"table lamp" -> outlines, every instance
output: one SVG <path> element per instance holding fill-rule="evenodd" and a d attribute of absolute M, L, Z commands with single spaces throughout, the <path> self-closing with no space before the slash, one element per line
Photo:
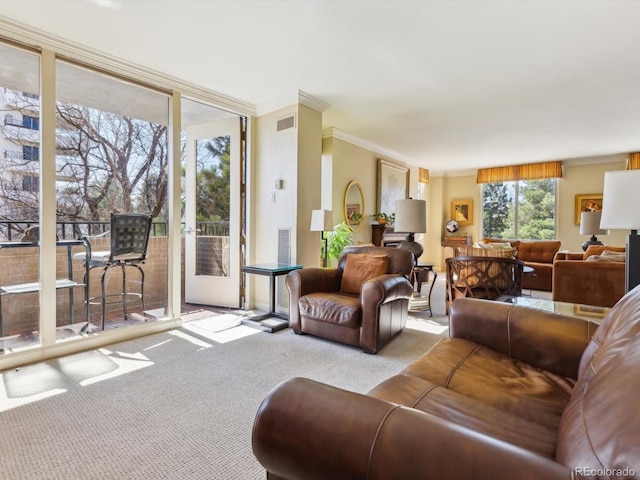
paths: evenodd
<path fill-rule="evenodd" d="M 596 235 L 609 235 L 609 230 L 600 227 L 601 215 L 601 211 L 589 211 L 587 212 L 582 212 L 580 218 L 580 235 L 591 235 L 591 238 L 583 243 L 582 246 L 583 251 L 586 251 L 589 245 L 605 245 L 597 239 Z"/>
<path fill-rule="evenodd" d="M 599 228 L 608 229 L 618 229 L 631 230 L 627 238 L 625 267 L 626 275 L 626 291 L 629 291 L 640 283 L 640 237 L 637 232 L 640 227 L 640 184 L 640 170 L 624 170 L 618 171 L 605 172 L 604 179 L 602 214 Z"/>
<path fill-rule="evenodd" d="M 426 208 L 426 200 L 409 199 L 396 200 L 396 216 L 394 228 L 394 232 L 408 233 L 406 239 L 399 244 L 397 248 L 402 248 L 409 251 L 413 254 L 416 265 L 418 258 L 423 254 L 423 247 L 419 243 L 415 241 L 414 233 L 426 233 L 427 229 Z"/>
<path fill-rule="evenodd" d="M 328 247 L 326 232 L 332 230 L 332 210 L 312 210 L 310 231 L 318 231 L 322 232 L 321 237 L 324 242 L 323 268 L 327 266 L 328 258 L 327 259 Z"/>

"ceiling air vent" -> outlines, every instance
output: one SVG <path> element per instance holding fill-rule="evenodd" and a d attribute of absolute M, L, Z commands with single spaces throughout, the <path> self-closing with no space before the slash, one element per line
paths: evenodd
<path fill-rule="evenodd" d="M 295 114 L 292 114 L 292 115 L 282 118 L 277 121 L 277 131 L 282 131 L 291 128 L 295 127 Z"/>

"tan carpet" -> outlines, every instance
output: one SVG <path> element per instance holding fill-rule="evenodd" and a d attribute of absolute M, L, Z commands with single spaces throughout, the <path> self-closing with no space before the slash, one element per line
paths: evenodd
<path fill-rule="evenodd" d="M 251 448 L 251 427 L 259 404 L 275 385 L 293 376 L 303 376 L 358 392 L 365 392 L 387 377 L 398 372 L 429 348 L 446 330 L 446 317 L 431 317 L 410 318 L 408 328 L 375 356 L 362 353 L 359 349 L 308 336 L 298 336 L 288 329 L 270 335 L 242 326 L 217 332 L 209 325 L 201 333 L 184 328 L 1 373 L 0 378 L 0 449 L 2 456 L 0 478 L 28 480 L 123 479 L 147 480 L 164 479 L 265 479 L 264 471 L 253 456 Z"/>

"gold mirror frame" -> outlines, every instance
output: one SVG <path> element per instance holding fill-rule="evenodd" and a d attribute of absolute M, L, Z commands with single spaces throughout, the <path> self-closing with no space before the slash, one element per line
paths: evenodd
<path fill-rule="evenodd" d="M 344 195 L 343 205 L 344 219 L 345 222 L 352 232 L 358 232 L 362 227 L 364 223 L 365 199 L 364 191 L 362 186 L 358 181 L 352 180 L 347 186 Z M 351 187 L 356 187 L 360 194 L 361 204 L 353 203 L 347 203 Z M 359 215 L 357 222 L 353 221 L 353 215 Z"/>

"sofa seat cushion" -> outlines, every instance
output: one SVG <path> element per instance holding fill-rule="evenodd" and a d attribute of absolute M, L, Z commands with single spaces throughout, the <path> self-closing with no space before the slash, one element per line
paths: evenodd
<path fill-rule="evenodd" d="M 402 374 L 391 377 L 374 388 L 367 395 L 419 410 L 459 424 L 483 434 L 514 444 L 549 458 L 554 458 L 556 449 L 557 429 L 504 411 L 489 404 L 483 403 L 472 397 L 455 391 L 421 378 Z"/>
<path fill-rule="evenodd" d="M 351 328 L 359 328 L 361 324 L 361 312 L 360 299 L 358 295 L 341 294 L 336 292 L 315 292 L 302 296 L 299 300 L 299 309 L 301 315 L 315 320 Z"/>
<path fill-rule="evenodd" d="M 528 364 L 514 359 L 470 341 L 456 338 L 448 338 L 439 342 L 426 354 L 405 369 L 402 373 L 427 380 L 497 408 L 506 413 L 526 419 L 557 430 L 562 413 L 568 402 L 575 384 L 574 380 L 536 369 Z"/>

